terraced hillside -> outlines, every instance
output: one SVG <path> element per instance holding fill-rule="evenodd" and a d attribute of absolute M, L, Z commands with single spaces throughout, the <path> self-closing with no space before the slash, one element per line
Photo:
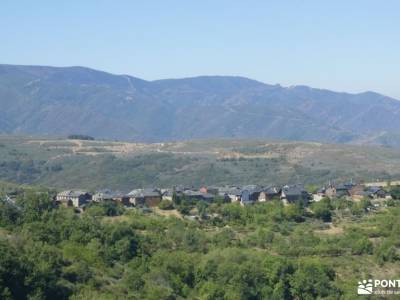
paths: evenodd
<path fill-rule="evenodd" d="M 35 137 L 0 136 L 0 180 L 22 183 L 41 184 L 57 188 L 108 188 L 128 190 L 134 187 L 159 186 L 168 186 L 179 184 L 198 186 L 204 184 L 256 184 L 315 183 L 319 184 L 332 180 L 384 180 L 400 178 L 400 151 L 381 147 L 371 147 L 347 145 L 336 145 L 315 143 L 256 140 L 214 140 L 168 143 L 145 144 L 103 141 L 90 141 L 55 139 L 43 139 Z"/>

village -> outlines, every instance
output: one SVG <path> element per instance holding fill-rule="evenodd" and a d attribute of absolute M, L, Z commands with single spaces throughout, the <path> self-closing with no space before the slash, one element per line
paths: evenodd
<path fill-rule="evenodd" d="M 184 199 L 191 202 L 203 201 L 210 203 L 219 200 L 225 203 L 238 203 L 243 206 L 275 200 L 279 200 L 286 204 L 300 203 L 305 206 L 312 202 L 317 202 L 324 198 L 343 198 L 353 201 L 359 201 L 366 199 L 388 200 L 392 198 L 384 184 L 358 184 L 351 182 L 336 185 L 329 184 L 313 191 L 309 191 L 301 184 L 292 185 L 263 187 L 258 185 L 236 186 L 203 186 L 197 189 L 191 187 L 177 186 L 168 189 L 158 188 L 153 188 L 135 189 L 128 193 L 124 193 L 107 189 L 98 191 L 94 193 L 78 190 L 66 190 L 58 193 L 55 198 L 56 203 L 68 207 L 74 207 L 83 211 L 85 206 L 91 203 L 113 202 L 121 204 L 127 207 L 145 207 L 149 208 L 158 207 L 160 203 L 169 201 L 174 202 L 178 199 Z"/>

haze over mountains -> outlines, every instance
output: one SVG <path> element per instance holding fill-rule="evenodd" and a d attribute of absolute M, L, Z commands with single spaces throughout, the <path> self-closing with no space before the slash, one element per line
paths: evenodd
<path fill-rule="evenodd" d="M 367 143 L 400 146 L 400 101 L 372 92 L 357 94 L 340 93 L 300 86 L 286 88 L 278 85 L 270 85 L 240 77 L 218 76 L 204 76 L 192 78 L 147 81 L 127 75 L 115 75 L 82 67 L 55 67 L 0 65 L 0 133 L 14 134 L 18 133 L 63 136 L 75 133 L 91 135 L 97 138 L 147 142 L 212 138 L 262 138 L 313 141 L 336 143 Z"/>

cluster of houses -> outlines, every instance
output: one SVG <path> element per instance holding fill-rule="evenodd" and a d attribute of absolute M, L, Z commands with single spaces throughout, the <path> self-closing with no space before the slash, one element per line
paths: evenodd
<path fill-rule="evenodd" d="M 378 199 L 389 199 L 392 197 L 387 193 L 383 187 L 377 186 L 368 186 L 360 184 L 347 183 L 339 185 L 335 186 L 331 185 L 322 188 L 317 191 L 313 196 L 313 201 L 318 201 L 325 197 L 332 198 L 339 198 L 344 197 L 351 200 L 355 201 L 359 201 L 365 198 Z"/>
<path fill-rule="evenodd" d="M 263 187 L 256 185 L 249 185 L 241 187 L 233 186 L 204 186 L 199 189 L 178 186 L 171 189 L 160 189 L 156 188 L 136 189 L 128 193 L 117 192 L 109 190 L 102 190 L 92 194 L 85 191 L 65 191 L 61 192 L 56 195 L 56 201 L 65 206 L 82 207 L 91 202 L 98 203 L 107 201 L 111 201 L 123 204 L 125 206 L 138 206 L 155 207 L 159 205 L 162 200 L 168 200 L 172 201 L 174 197 L 191 201 L 201 201 L 212 202 L 216 199 L 222 199 L 226 202 L 237 202 L 243 205 L 253 204 L 257 202 L 264 202 L 279 198 L 285 204 L 301 202 L 305 205 L 312 201 L 316 202 L 325 197 L 332 198 L 336 198 L 343 197 L 351 200 L 358 201 L 366 197 L 371 198 L 387 199 L 390 197 L 382 187 L 374 186 L 367 186 L 359 184 L 347 183 L 339 185 L 328 185 L 320 189 L 314 193 L 310 193 L 301 185 L 288 185 L 281 187 L 274 186 L 270 187 Z"/>

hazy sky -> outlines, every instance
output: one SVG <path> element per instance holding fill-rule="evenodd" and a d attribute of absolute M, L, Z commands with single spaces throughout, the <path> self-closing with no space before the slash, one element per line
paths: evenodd
<path fill-rule="evenodd" d="M 272 84 L 279 83 L 286 86 L 303 84 L 318 87 L 353 92 L 372 90 L 400 98 L 400 1 L 394 0 L 330 0 L 255 1 L 215 0 L 104 1 L 84 0 L 77 1 L 31 0 L 27 1 L 1 0 L 0 5 L 0 63 L 66 66 L 81 65 L 116 73 L 128 74 L 150 80 L 154 79 L 203 75 L 241 75 Z"/>

